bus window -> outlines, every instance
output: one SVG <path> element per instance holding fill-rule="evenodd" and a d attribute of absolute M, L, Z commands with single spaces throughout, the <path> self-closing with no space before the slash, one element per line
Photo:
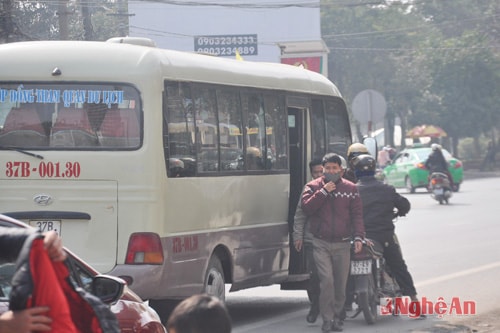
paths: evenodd
<path fill-rule="evenodd" d="M 346 156 L 348 146 L 351 144 L 351 133 L 346 108 L 344 102 L 340 99 L 335 99 L 319 100 L 313 99 L 312 104 L 312 143 L 312 158 L 321 158 L 327 153 L 335 153 Z"/>
<path fill-rule="evenodd" d="M 39 115 L 37 112 L 34 104 L 24 104 L 17 107 L 14 106 L 6 110 L 5 117 L 0 137 L 0 142 L 2 146 L 15 146 L 17 145 L 25 147 L 46 147 L 48 143 L 48 138 Z"/>
<path fill-rule="evenodd" d="M 0 89 L 4 92 L 0 110 L 2 122 L 0 132 L 0 146 L 12 148 L 27 149 L 31 148 L 51 150 L 63 149 L 110 150 L 138 148 L 140 144 L 140 100 L 138 91 L 131 86 L 110 84 L 98 84 L 38 83 L 20 83 L 2 84 Z"/>
<path fill-rule="evenodd" d="M 170 177 L 177 177 L 194 176 L 196 173 L 196 160 L 194 140 L 195 140 L 194 121 L 194 110 L 193 101 L 191 98 L 191 92 L 188 84 L 176 82 L 166 82 L 167 106 L 164 111 L 164 116 L 167 120 L 168 124 L 168 142 L 163 143 L 169 148 L 168 172 Z"/>
<path fill-rule="evenodd" d="M 198 172 L 209 172 L 218 171 L 219 160 L 218 145 L 218 136 L 217 115 L 215 94 L 215 90 L 204 87 L 196 86 L 192 88 L 192 93 L 194 104 L 195 119 L 196 127 L 196 145 L 199 149 L 198 153 L 197 168 Z"/>
<path fill-rule="evenodd" d="M 351 142 L 351 133 L 347 116 L 346 108 L 344 102 L 340 100 L 326 100 L 326 127 L 327 149 L 328 153 L 332 152 L 341 155 L 346 156 L 348 147 Z"/>
<path fill-rule="evenodd" d="M 241 109 L 238 91 L 234 90 L 218 88 L 217 91 L 217 103 L 219 124 L 220 146 L 220 171 L 233 171 L 238 169 L 238 160 L 243 152 L 243 133 Z"/>
<path fill-rule="evenodd" d="M 312 139 L 311 143 L 312 153 L 312 158 L 322 158 L 326 153 L 326 148 L 325 141 L 326 143 L 325 130 L 325 117 L 323 109 L 323 101 L 321 100 L 313 99 L 312 102 L 311 123 L 312 121 L 311 131 Z"/>
<path fill-rule="evenodd" d="M 241 96 L 243 113 L 247 116 L 245 125 L 246 135 L 246 152 L 244 158 L 244 169 L 249 170 L 264 170 L 264 165 L 263 156 L 266 156 L 266 152 L 265 117 L 263 101 L 260 94 L 254 93 L 249 94 L 244 92 Z"/>
<path fill-rule="evenodd" d="M 266 169 L 287 169 L 288 165 L 287 140 L 287 114 L 284 105 L 284 98 L 280 95 L 265 95 L 266 125 L 266 134 L 267 150 Z"/>

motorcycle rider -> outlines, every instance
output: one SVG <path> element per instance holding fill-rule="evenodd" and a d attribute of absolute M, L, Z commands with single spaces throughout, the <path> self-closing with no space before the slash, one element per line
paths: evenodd
<path fill-rule="evenodd" d="M 344 174 L 344 178 L 356 184 L 357 180 L 355 173 L 354 167 L 352 164 L 353 159 L 357 156 L 361 155 L 362 154 L 369 154 L 367 147 L 364 144 L 360 143 L 353 143 L 348 147 L 347 156 L 348 167 Z"/>
<path fill-rule="evenodd" d="M 366 237 L 374 242 L 379 243 L 383 249 L 383 256 L 401 289 L 403 295 L 410 297 L 413 302 L 418 302 L 417 294 L 412 277 L 403 258 L 400 246 L 395 233 L 395 227 L 393 221 L 395 207 L 399 216 L 405 216 L 410 210 L 411 206 L 409 200 L 398 193 L 393 186 L 385 184 L 375 178 L 376 161 L 370 154 L 356 156 L 352 162 L 354 168 L 355 174 L 358 179 L 357 187 L 362 201 L 363 211 L 363 217 L 366 233 Z"/>
<path fill-rule="evenodd" d="M 440 172 L 446 174 L 449 180 L 451 186 L 453 189 L 453 180 L 451 175 L 448 169 L 448 163 L 444 157 L 442 152 L 442 148 L 438 143 L 433 143 L 431 146 L 432 152 L 428 157 L 425 163 L 425 167 L 429 170 L 429 177 L 434 172 Z"/>

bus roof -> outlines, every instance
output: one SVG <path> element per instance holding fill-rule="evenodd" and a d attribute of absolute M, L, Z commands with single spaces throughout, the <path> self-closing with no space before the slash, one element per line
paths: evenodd
<path fill-rule="evenodd" d="M 193 53 L 161 49 L 147 46 L 110 42 L 63 41 L 37 41 L 12 43 L 0 45 L 0 77 L 5 81 L 94 81 L 127 82 L 143 79 L 163 81 L 165 79 L 196 82 L 210 82 L 216 84 L 224 84 L 301 92 L 315 94 L 341 96 L 335 85 L 322 75 L 299 67 L 284 64 L 243 61 Z M 61 75 L 52 75 L 55 68 L 60 69 Z"/>

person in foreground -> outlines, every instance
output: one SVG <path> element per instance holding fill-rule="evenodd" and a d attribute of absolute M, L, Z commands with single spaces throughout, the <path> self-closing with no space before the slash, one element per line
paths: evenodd
<path fill-rule="evenodd" d="M 413 302 L 418 302 L 416 289 L 411 275 L 403 258 L 401 248 L 395 233 L 395 227 L 393 221 L 395 212 L 394 209 L 397 209 L 397 215 L 404 216 L 410 211 L 411 207 L 409 200 L 397 192 L 393 186 L 385 184 L 374 177 L 375 173 L 376 163 L 375 159 L 370 155 L 358 155 L 353 161 L 354 169 L 358 180 L 357 185 L 363 206 L 363 217 L 366 233 L 366 237 L 372 241 L 379 244 L 383 250 L 383 256 L 395 277 L 398 284 L 403 294 L 410 297 Z"/>
<path fill-rule="evenodd" d="M 323 176 L 307 183 L 303 192 L 301 203 L 304 213 L 308 216 L 309 230 L 313 236 L 313 253 L 318 272 L 320 283 L 320 311 L 323 321 L 322 332 L 343 331 L 343 320 L 345 315 L 343 311 L 346 293 L 346 284 L 349 272 L 350 262 L 350 243 L 353 238 L 356 253 L 361 251 L 365 232 L 363 222 L 362 203 L 356 185 L 349 181 L 342 178 L 343 171 L 341 158 L 337 154 L 329 153 L 322 158 Z"/>
<path fill-rule="evenodd" d="M 8 311 L 0 315 L 0 333 L 27 333 L 35 331 L 50 331 L 52 319 L 47 316 L 49 309 L 48 307 L 40 306 L 18 311 Z M 24 229 L 0 227 L 0 262 L 8 261 L 12 261 L 16 259 L 27 237 L 35 231 L 31 229 Z M 55 232 L 51 231 L 44 234 L 44 247 L 52 261 L 65 261 L 66 255 L 63 249 L 61 238 Z"/>
<path fill-rule="evenodd" d="M 166 327 L 169 333 L 231 333 L 231 320 L 226 307 L 223 302 L 216 297 L 206 294 L 196 294 L 184 300 L 175 307 L 168 320 Z"/>

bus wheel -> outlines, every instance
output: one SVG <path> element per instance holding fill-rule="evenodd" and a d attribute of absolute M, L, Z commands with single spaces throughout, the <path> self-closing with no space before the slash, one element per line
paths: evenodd
<path fill-rule="evenodd" d="M 225 301 L 225 282 L 223 270 L 222 265 L 220 259 L 216 256 L 212 256 L 209 262 L 205 278 L 204 285 L 204 292 L 210 295 L 216 296 L 223 301 Z"/>

